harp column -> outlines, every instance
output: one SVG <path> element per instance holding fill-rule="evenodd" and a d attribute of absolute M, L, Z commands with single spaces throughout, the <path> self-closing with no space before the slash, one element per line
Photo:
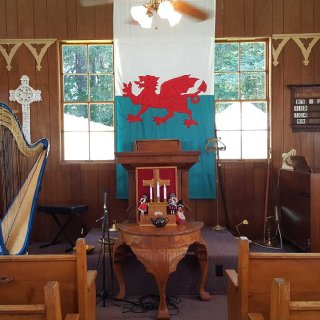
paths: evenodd
<path fill-rule="evenodd" d="M 10 93 L 9 100 L 11 101 L 15 101 L 22 105 L 22 130 L 27 141 L 27 142 L 31 143 L 30 126 L 30 104 L 34 102 L 42 100 L 41 95 L 41 90 L 34 90 L 29 84 L 29 77 L 24 74 L 21 78 L 21 85 L 17 89 L 13 90 L 9 90 L 9 95 Z"/>

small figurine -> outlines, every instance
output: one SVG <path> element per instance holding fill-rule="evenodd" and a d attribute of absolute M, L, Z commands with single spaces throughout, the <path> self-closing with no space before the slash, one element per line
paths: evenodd
<path fill-rule="evenodd" d="M 181 200 L 180 200 L 177 205 L 178 208 L 176 214 L 175 213 L 176 219 L 176 221 L 177 225 L 184 224 L 186 223 L 186 219 L 184 213 L 184 209 L 183 209 L 184 207 Z"/>
<path fill-rule="evenodd" d="M 178 203 L 178 199 L 176 197 L 175 193 L 171 192 L 169 196 L 168 205 L 168 209 L 170 214 L 175 214 L 178 208 L 177 203 Z"/>
<path fill-rule="evenodd" d="M 148 198 L 146 194 L 145 194 L 140 198 L 139 203 L 138 210 L 142 216 L 143 215 L 146 214 L 147 210 L 148 210 L 147 206 Z"/>

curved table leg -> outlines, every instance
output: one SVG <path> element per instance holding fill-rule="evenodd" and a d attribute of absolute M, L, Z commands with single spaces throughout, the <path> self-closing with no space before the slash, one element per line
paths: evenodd
<path fill-rule="evenodd" d="M 206 282 L 208 267 L 208 263 L 207 248 L 205 244 L 198 242 L 197 245 L 196 252 L 195 252 L 198 259 L 200 270 L 201 276 L 199 290 L 200 299 L 204 301 L 206 301 L 210 300 L 210 294 L 204 289 Z"/>
<path fill-rule="evenodd" d="M 125 245 L 121 243 L 119 244 L 115 243 L 113 250 L 113 261 L 114 271 L 118 282 L 119 288 L 119 292 L 117 296 L 116 295 L 116 299 L 124 299 L 125 295 L 125 284 L 122 269 L 122 264 L 124 259 L 127 255 L 129 251 L 129 248 Z"/>
<path fill-rule="evenodd" d="M 156 320 L 157 319 L 169 319 L 169 313 L 167 308 L 166 299 L 166 293 L 165 295 L 166 286 L 169 275 L 169 273 L 165 272 L 164 273 L 158 274 L 153 274 L 157 283 L 159 291 L 159 303 Z"/>

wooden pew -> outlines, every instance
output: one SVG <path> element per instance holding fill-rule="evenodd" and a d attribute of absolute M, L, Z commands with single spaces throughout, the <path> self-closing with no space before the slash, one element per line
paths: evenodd
<path fill-rule="evenodd" d="M 60 295 L 59 284 L 57 281 L 51 281 L 46 284 L 44 288 L 44 304 L 37 304 L 15 305 L 0 305 L 0 320 L 58 320 L 62 320 L 61 307 Z M 68 314 L 64 320 L 75 320 L 79 319 L 79 314 Z"/>
<path fill-rule="evenodd" d="M 291 283 L 282 278 L 274 278 L 271 289 L 270 316 L 270 320 L 320 320 L 320 301 L 292 301 L 291 299 L 290 284 Z M 252 320 L 265 320 L 261 313 L 251 313 L 248 317 Z"/>
<path fill-rule="evenodd" d="M 79 313 L 79 320 L 94 320 L 96 317 L 96 288 L 95 281 L 97 272 L 94 270 L 87 270 L 86 249 L 86 243 L 84 239 L 78 239 L 76 245 L 76 254 L 60 254 L 11 256 L 0 256 L 0 300 L 2 304 L 41 304 L 44 300 L 43 288 L 48 281 L 58 281 L 60 288 L 62 314 L 64 318 L 69 313 Z"/>
<path fill-rule="evenodd" d="M 240 238 L 238 244 L 238 271 L 232 270 L 226 270 L 227 284 L 228 320 L 249 320 L 248 313 L 261 313 L 265 319 L 269 319 L 271 285 L 274 278 L 284 278 L 291 283 L 291 294 L 293 300 L 304 300 L 315 301 L 320 300 L 320 253 L 267 253 L 249 252 L 249 243 L 247 238 Z"/>

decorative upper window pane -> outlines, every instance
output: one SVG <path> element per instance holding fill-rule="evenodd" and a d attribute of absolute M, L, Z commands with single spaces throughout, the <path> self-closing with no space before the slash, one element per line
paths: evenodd
<path fill-rule="evenodd" d="M 266 76 L 264 72 L 245 72 L 241 73 L 241 99 L 246 100 L 251 99 L 249 100 L 256 99 L 266 99 Z"/>
<path fill-rule="evenodd" d="M 223 73 L 221 74 L 216 74 L 215 77 L 215 99 L 218 100 L 235 100 L 239 99 L 239 74 L 237 73 Z"/>
<path fill-rule="evenodd" d="M 264 71 L 266 68 L 266 53 L 265 42 L 245 42 L 240 44 L 240 70 L 243 71 Z"/>
<path fill-rule="evenodd" d="M 64 78 L 64 100 L 68 102 L 80 102 L 87 101 L 88 99 L 88 95 L 87 76 L 85 75 L 65 75 Z"/>
<path fill-rule="evenodd" d="M 113 71 L 113 47 L 109 45 L 94 45 L 90 46 L 89 47 L 89 57 L 90 73 L 112 73 Z"/>
<path fill-rule="evenodd" d="M 227 72 L 238 71 L 239 69 L 239 47 L 238 43 L 216 43 L 215 46 L 215 72 Z"/>
<path fill-rule="evenodd" d="M 63 55 L 63 72 L 66 74 L 71 74 L 69 73 L 75 74 L 79 74 L 88 72 L 87 71 L 87 50 L 86 46 L 81 46 L 79 45 L 75 46 L 67 45 L 69 46 L 64 46 L 62 47 Z"/>
<path fill-rule="evenodd" d="M 113 80 L 113 75 L 91 75 L 90 78 L 90 100 L 93 101 L 111 101 L 114 99 Z"/>

